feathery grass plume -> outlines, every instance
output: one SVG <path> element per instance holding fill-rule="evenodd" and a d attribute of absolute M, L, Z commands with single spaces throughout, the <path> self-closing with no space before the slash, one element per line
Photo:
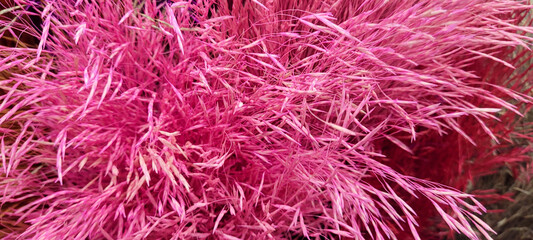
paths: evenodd
<path fill-rule="evenodd" d="M 525 168 L 532 163 L 532 158 L 527 155 L 532 153 L 531 136 L 533 136 L 532 128 L 523 123 L 522 117 L 511 111 L 503 111 L 498 114 L 499 120 L 485 121 L 486 127 L 491 130 L 497 141 L 485 132 L 484 128 L 475 117 L 462 117 L 459 121 L 459 126 L 469 126 L 464 128 L 465 133 L 473 139 L 476 145 L 471 144 L 457 133 L 452 133 L 439 137 L 437 132 L 433 131 L 422 132 L 418 135 L 419 139 L 410 145 L 413 154 L 407 152 L 390 141 L 381 143 L 385 149 L 384 154 L 391 167 L 405 174 L 419 178 L 428 179 L 459 189 L 470 189 L 478 184 L 478 178 L 496 173 L 503 166 L 509 168 L 517 178 L 522 175 L 526 178 L 532 174 Z M 474 70 L 485 81 L 481 84 L 490 89 L 491 93 L 503 99 L 514 101 L 520 111 L 531 113 L 532 102 L 522 102 L 514 100 L 509 91 L 498 86 L 508 86 L 516 91 L 523 92 L 531 92 L 530 79 L 532 67 L 530 63 L 532 56 L 528 49 L 520 49 L 513 53 L 512 48 L 500 55 L 516 66 L 517 70 L 503 68 L 498 68 L 497 63 L 480 61 L 476 65 L 479 69 Z M 445 235 L 452 237 L 454 233 L 448 232 L 444 223 L 432 217 L 437 213 L 427 202 L 417 201 L 412 203 L 423 207 L 417 213 L 423 224 L 430 226 L 427 238 L 433 233 L 440 231 Z M 484 204 L 490 204 L 501 201 L 514 200 L 507 194 L 501 195 L 491 189 L 478 189 L 471 192 Z M 494 107 L 494 103 L 479 101 L 474 104 L 478 106 Z M 405 134 L 397 138 L 404 139 L 409 138 Z M 494 212 L 501 211 L 494 209 L 487 212 Z"/>
<path fill-rule="evenodd" d="M 265 239 L 318 238 L 383 239 L 429 239 L 441 236 L 430 223 L 432 216 L 423 214 L 429 205 L 448 229 L 474 239 L 490 239 L 491 228 L 478 218 L 485 208 L 471 195 L 455 189 L 464 187 L 447 180 L 455 175 L 430 174 L 439 170 L 447 174 L 463 174 L 453 168 L 464 165 L 465 158 L 446 157 L 444 165 L 426 163 L 439 161 L 442 156 L 428 155 L 445 144 L 480 144 L 480 130 L 497 142 L 504 134 L 491 125 L 501 111 L 521 115 L 517 105 L 532 102 L 526 90 L 507 86 L 500 73 L 521 64 L 501 55 L 518 46 L 528 47 L 533 27 L 518 25 L 515 19 L 533 8 L 524 1 L 505 0 L 441 1 L 396 0 L 354 1 L 277 0 L 223 1 L 206 0 L 186 1 L 44 1 L 16 0 L 1 11 L 18 17 L 39 15 L 43 22 L 37 29 L 31 21 L 1 19 L 1 35 L 21 31 L 40 40 L 37 46 L 0 46 L 0 70 L 11 73 L 0 81 L 1 141 L 2 234 L 7 238 L 36 239 Z M 493 66 L 494 78 L 482 74 Z M 388 149 L 396 147 L 409 154 L 398 154 Z M 23 229 L 9 227 L 21 223 L 28 225 Z M 516 84 L 531 80 L 524 75 Z M 510 162 L 503 158 L 494 165 Z M 495 64 L 478 67 L 487 61 Z"/>

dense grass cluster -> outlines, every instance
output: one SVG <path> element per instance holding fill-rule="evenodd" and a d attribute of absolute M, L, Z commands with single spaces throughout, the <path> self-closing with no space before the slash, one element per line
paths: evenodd
<path fill-rule="evenodd" d="M 502 164 L 524 161 L 525 149 L 508 151 L 510 158 L 488 160 L 468 167 L 465 149 L 487 149 L 485 157 L 493 156 L 494 144 L 508 142 L 511 130 L 503 128 L 498 116 L 509 124 L 533 99 L 521 84 L 531 80 L 528 69 L 513 71 L 530 59 L 531 23 L 523 21 L 533 6 L 517 0 L 422 1 L 416 0 L 273 0 L 107 1 L 77 0 L 31 1 L 19 0 L 6 4 L 1 12 L 16 17 L 0 19 L 1 34 L 16 39 L 23 33 L 39 39 L 36 45 L 0 46 L 0 80 L 1 224 L 6 238 L 63 239 L 285 239 L 304 237 L 315 239 L 432 239 L 452 230 L 473 239 L 490 238 L 491 228 L 477 217 L 486 209 L 471 195 L 462 192 L 469 180 Z M 430 209 L 440 220 L 422 214 Z M 42 20 L 42 25 L 30 20 L 29 15 Z M 511 57 L 518 46 L 524 49 Z"/>

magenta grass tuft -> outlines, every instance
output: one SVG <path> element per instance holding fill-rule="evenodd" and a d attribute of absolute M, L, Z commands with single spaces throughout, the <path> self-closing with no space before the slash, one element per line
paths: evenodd
<path fill-rule="evenodd" d="M 39 39 L 35 46 L 0 46 L 0 70 L 7 75 L 0 80 L 1 168 L 0 184 L 1 224 L 5 238 L 34 239 L 341 239 L 430 239 L 442 236 L 422 213 L 431 207 L 447 229 L 473 239 L 491 239 L 492 229 L 478 217 L 486 210 L 472 195 L 464 193 L 463 179 L 471 180 L 480 173 L 461 178 L 462 170 L 446 170 L 462 167 L 465 159 L 432 154 L 448 154 L 454 142 L 469 145 L 509 142 L 494 124 L 504 114 L 521 114 L 533 99 L 521 85 L 532 80 L 527 74 L 513 77 L 518 87 L 509 85 L 507 73 L 526 65 L 519 59 L 530 56 L 532 26 L 527 21 L 532 6 L 523 1 L 505 0 L 437 1 L 393 0 L 355 1 L 277 0 L 223 1 L 206 0 L 190 1 L 32 1 L 18 0 L 4 6 L 3 14 L 12 14 L 17 18 L 0 20 L 2 36 L 20 36 L 20 31 Z M 437 171 L 453 173 L 447 180 L 429 173 Z M 23 16 L 43 19 L 40 27 Z M 524 48 L 520 56 L 507 57 L 519 47 Z M 503 165 L 507 160 L 491 162 L 491 168 Z M 495 71 L 491 78 L 484 72 Z M 441 160 L 447 164 L 430 163 Z"/>

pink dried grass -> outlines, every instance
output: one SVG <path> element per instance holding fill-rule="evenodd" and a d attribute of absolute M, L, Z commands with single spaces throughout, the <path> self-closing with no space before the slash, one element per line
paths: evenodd
<path fill-rule="evenodd" d="M 5 233 L 8 238 L 83 239 L 186 239 L 293 238 L 414 239 L 439 237 L 425 213 L 428 205 L 450 229 L 473 239 L 490 238 L 491 229 L 477 217 L 485 210 L 471 195 L 457 191 L 465 186 L 449 180 L 463 171 L 447 170 L 464 164 L 464 158 L 444 158 L 444 166 L 423 163 L 439 160 L 439 156 L 415 157 L 429 153 L 446 153 L 427 149 L 433 143 L 476 143 L 481 138 L 502 141 L 498 128 L 490 125 L 501 110 L 520 115 L 517 107 L 506 100 L 513 98 L 518 103 L 531 103 L 532 96 L 497 86 L 507 86 L 501 73 L 492 78 L 482 74 L 489 67 L 475 68 L 484 62 L 495 62 L 496 72 L 506 72 L 519 62 L 502 57 L 517 46 L 528 46 L 533 28 L 516 25 L 533 6 L 517 1 L 218 1 L 158 3 L 151 1 L 59 1 L 44 1 L 38 13 L 43 20 L 42 30 L 35 30 L 28 21 L 13 22 L 2 20 L 3 33 L 21 30 L 40 39 L 38 47 L 0 47 L 2 72 L 17 67 L 25 69 L 1 80 L 2 168 L 2 222 L 27 223 L 29 228 Z M 21 7 L 10 11 L 22 16 L 30 13 L 27 6 L 39 4 L 28 1 L 16 1 Z M 440 166 L 447 175 L 431 175 Z M 520 83 L 531 80 L 525 76 L 514 79 Z"/>

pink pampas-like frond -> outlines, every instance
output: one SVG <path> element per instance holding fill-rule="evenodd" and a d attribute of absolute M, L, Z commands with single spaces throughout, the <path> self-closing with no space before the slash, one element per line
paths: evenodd
<path fill-rule="evenodd" d="M 0 84 L 3 94 L 0 98 L 2 177 L 2 221 L 29 224 L 26 229 L 19 231 L 4 230 L 7 237 L 57 239 L 192 239 L 309 238 L 402 239 L 405 234 L 414 239 L 431 226 L 420 225 L 417 212 L 424 211 L 409 198 L 418 198 L 434 209 L 450 229 L 473 239 L 490 238 L 491 229 L 477 217 L 485 210 L 472 196 L 430 179 L 417 178 L 392 166 L 418 160 L 387 155 L 383 142 L 390 142 L 410 155 L 426 131 L 436 132 L 435 138 L 455 134 L 476 145 L 461 119 L 468 116 L 494 141 L 500 140 L 487 125 L 503 109 L 520 114 L 516 106 L 506 101 L 509 96 L 522 103 L 531 103 L 532 96 L 495 85 L 487 88 L 485 79 L 474 67 L 482 58 L 497 63 L 497 68 L 515 68 L 511 63 L 498 55 L 518 46 L 529 47 L 533 27 L 517 25 L 517 17 L 533 8 L 524 2 L 508 0 L 440 1 L 259 1 L 180 1 L 171 3 L 150 1 L 44 1 L 40 3 L 19 0 L 7 10 L 17 16 L 39 14 L 43 21 L 41 30 L 34 28 L 32 22 L 1 19 L 2 33 L 21 31 L 41 39 L 37 47 L 1 47 L 1 71 L 12 71 Z"/>

